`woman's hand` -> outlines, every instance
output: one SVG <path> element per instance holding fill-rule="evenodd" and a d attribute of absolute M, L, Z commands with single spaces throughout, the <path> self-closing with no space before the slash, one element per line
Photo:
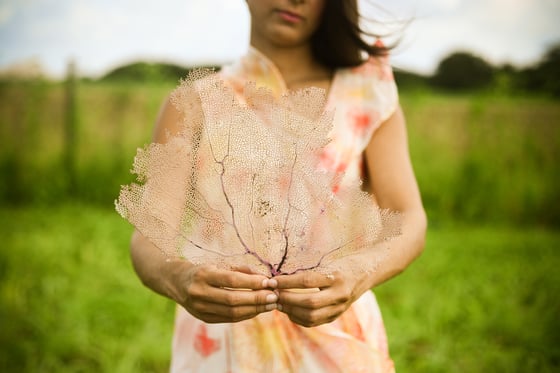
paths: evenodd
<path fill-rule="evenodd" d="M 349 308 L 352 303 L 365 291 L 370 288 L 366 284 L 367 276 L 351 273 L 334 272 L 329 275 L 309 271 L 288 275 L 276 277 L 279 297 L 278 309 L 287 314 L 291 321 L 306 327 L 316 326 L 333 321 Z"/>
<path fill-rule="evenodd" d="M 193 265 L 183 260 L 174 260 L 169 276 L 171 297 L 195 317 L 207 323 L 216 323 L 235 322 L 252 318 L 263 312 L 267 312 L 277 308 L 276 302 L 279 297 L 270 289 L 275 286 L 275 281 L 268 279 L 264 276 L 236 271 L 222 270 L 210 265 Z"/>
<path fill-rule="evenodd" d="M 181 305 L 191 314 L 201 320 L 210 323 L 235 322 L 251 318 L 261 313 L 276 309 L 277 296 L 273 290 L 276 286 L 276 280 L 260 275 L 252 274 L 242 268 L 236 271 L 222 270 L 210 265 L 195 265 L 188 261 L 178 258 L 170 259 L 164 256 L 159 249 L 139 232 L 135 230 L 131 243 L 131 256 L 134 267 L 139 277 L 145 285 L 156 292 L 169 298 Z"/>

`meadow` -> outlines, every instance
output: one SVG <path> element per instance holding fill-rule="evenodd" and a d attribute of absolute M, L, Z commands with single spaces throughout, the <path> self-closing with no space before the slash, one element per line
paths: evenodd
<path fill-rule="evenodd" d="M 554 372 L 560 368 L 558 313 L 560 309 L 560 255 L 560 206 L 557 195 L 560 173 L 560 104 L 545 97 L 510 96 L 490 91 L 468 94 L 444 94 L 425 90 L 401 91 L 401 100 L 408 122 L 411 153 L 430 223 L 425 254 L 404 273 L 375 290 L 384 315 L 393 357 L 399 372 Z M 163 99 L 174 83 L 123 84 L 83 82 L 78 85 L 73 134 L 64 126 L 68 113 L 64 84 L 41 82 L 15 83 L 0 83 L 0 233 L 4 239 L 0 255 L 0 372 L 167 372 L 174 307 L 173 303 L 144 289 L 132 271 L 127 248 L 132 228 L 112 210 L 120 185 L 132 181 L 129 171 L 136 148 L 150 141 L 153 122 Z"/>

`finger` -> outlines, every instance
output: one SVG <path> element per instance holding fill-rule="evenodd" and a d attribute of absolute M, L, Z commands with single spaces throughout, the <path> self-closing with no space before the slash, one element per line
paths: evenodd
<path fill-rule="evenodd" d="M 277 289 L 295 289 L 318 288 L 323 288 L 328 287 L 333 285 L 335 277 L 331 275 L 326 275 L 314 272 L 309 271 L 305 271 L 294 274 L 279 276 L 274 278 L 277 282 Z"/>
<path fill-rule="evenodd" d="M 317 291 L 312 293 L 308 292 L 297 292 L 287 290 L 278 292 L 278 303 L 283 304 L 281 305 L 295 306 L 308 309 L 317 309 L 342 303 L 342 297 L 336 297 L 333 293 L 328 290 Z"/>
<path fill-rule="evenodd" d="M 196 308 L 200 316 L 204 321 L 211 320 L 206 322 L 236 322 L 252 318 L 263 312 L 268 312 L 278 308 L 276 304 L 245 306 L 232 307 L 224 305 L 209 303 L 200 303 Z"/>
<path fill-rule="evenodd" d="M 259 275 L 259 273 L 255 272 L 250 268 L 246 266 L 242 266 L 238 267 L 231 268 L 233 269 L 231 270 L 247 274 L 254 275 Z M 266 288 L 276 288 L 277 284 L 275 279 L 265 278 L 263 285 Z M 266 286 L 265 284 L 266 281 Z"/>
<path fill-rule="evenodd" d="M 239 272 L 243 273 L 248 274 L 259 274 L 255 272 L 249 267 L 247 266 L 237 266 L 230 269 L 233 271 Z"/>
<path fill-rule="evenodd" d="M 291 321 L 305 327 L 311 327 L 320 325 L 334 321 L 343 313 L 345 309 L 343 305 L 337 305 L 326 307 L 319 309 L 311 310 L 304 308 L 292 306 L 285 306 L 283 305 L 278 308 L 286 314 L 287 314 Z"/>
<path fill-rule="evenodd" d="M 251 306 L 271 304 L 277 303 L 278 295 L 271 291 L 267 290 L 251 291 L 226 289 L 213 287 L 208 287 L 198 290 L 194 289 L 190 295 L 192 299 L 194 299 L 206 302 L 228 306 Z"/>
<path fill-rule="evenodd" d="M 241 272 L 209 268 L 205 271 L 201 271 L 200 275 L 205 282 L 213 286 L 220 287 L 225 287 L 235 289 L 240 289 L 259 290 L 268 288 L 268 278 L 261 275 L 249 274 Z"/>

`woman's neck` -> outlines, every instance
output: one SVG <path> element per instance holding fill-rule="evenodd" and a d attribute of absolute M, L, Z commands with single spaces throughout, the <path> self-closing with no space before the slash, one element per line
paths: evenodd
<path fill-rule="evenodd" d="M 322 65 L 315 60 L 309 47 L 307 46 L 285 48 L 279 47 L 265 47 L 253 44 L 253 46 L 269 58 L 278 69 L 284 79 L 288 88 L 297 88 L 321 81 L 329 81 L 332 76 L 332 71 L 328 68 Z"/>

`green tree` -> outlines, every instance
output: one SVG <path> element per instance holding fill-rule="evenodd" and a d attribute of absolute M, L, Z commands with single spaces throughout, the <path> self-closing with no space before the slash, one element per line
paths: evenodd
<path fill-rule="evenodd" d="M 544 92 L 552 95 L 556 97 L 560 97 L 560 43 L 557 43 L 548 49 L 539 63 L 535 66 L 530 67 L 521 71 L 518 80 L 517 86 L 523 90 L 535 92 L 536 91 Z"/>
<path fill-rule="evenodd" d="M 432 82 L 434 86 L 446 89 L 455 90 L 461 90 L 478 89 L 487 87 L 493 82 L 494 72 L 494 68 L 487 62 L 483 59 L 467 52 L 456 52 L 441 60 L 435 74 L 432 78 Z"/>
<path fill-rule="evenodd" d="M 184 78 L 192 68 L 177 65 L 169 63 L 159 63 L 135 62 L 130 64 L 118 67 L 109 72 L 100 79 L 104 81 L 134 81 L 138 82 L 155 81 L 166 81 L 175 82 L 182 78 Z M 210 68 L 218 69 L 218 67 L 211 66 Z"/>

